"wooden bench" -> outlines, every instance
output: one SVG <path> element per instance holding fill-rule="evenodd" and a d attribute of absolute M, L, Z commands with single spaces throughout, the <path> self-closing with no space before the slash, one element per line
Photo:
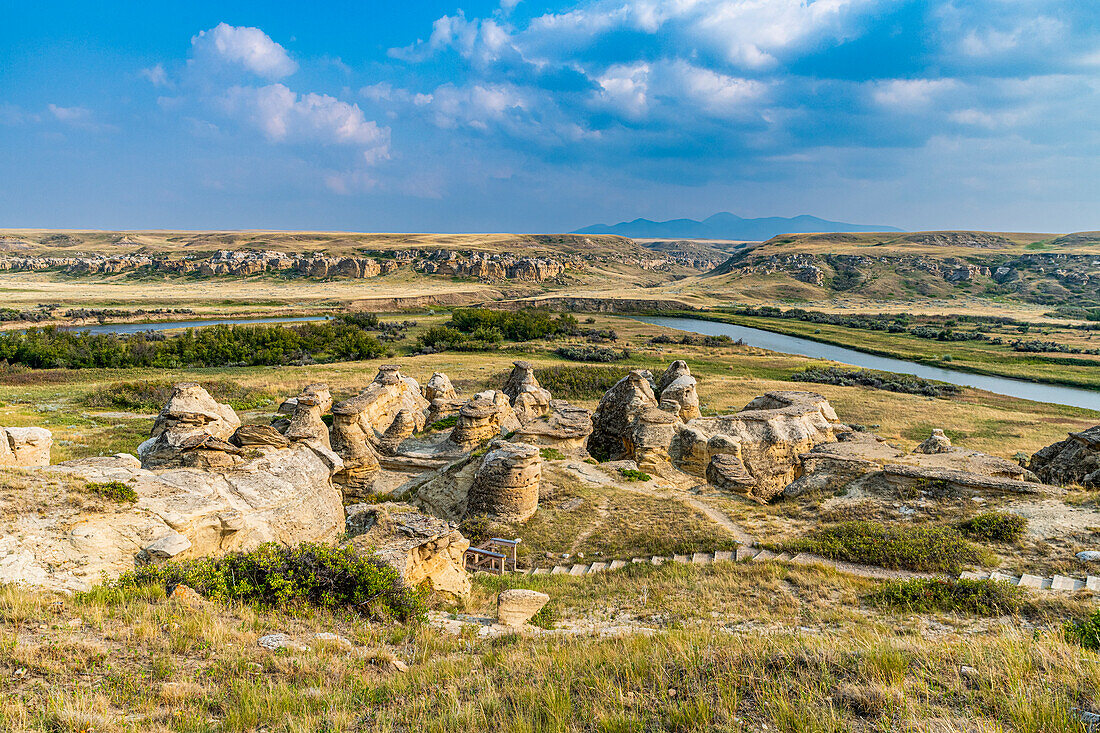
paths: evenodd
<path fill-rule="evenodd" d="M 521 540 L 517 538 L 512 540 L 500 538 L 491 538 L 475 547 L 471 547 L 466 550 L 464 557 L 466 569 L 471 572 L 482 571 L 502 575 L 506 572 L 514 572 L 517 568 L 517 548 Z"/>

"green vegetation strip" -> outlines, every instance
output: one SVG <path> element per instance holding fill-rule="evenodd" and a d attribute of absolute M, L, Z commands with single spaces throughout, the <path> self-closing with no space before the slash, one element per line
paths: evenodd
<path fill-rule="evenodd" d="M 893 569 L 928 572 L 958 573 L 964 565 L 979 562 L 982 555 L 980 549 L 965 540 L 957 529 L 936 525 L 888 525 L 870 521 L 850 521 L 815 529 L 807 536 L 788 543 L 784 548 L 791 553 L 807 552 L 838 560 Z"/>

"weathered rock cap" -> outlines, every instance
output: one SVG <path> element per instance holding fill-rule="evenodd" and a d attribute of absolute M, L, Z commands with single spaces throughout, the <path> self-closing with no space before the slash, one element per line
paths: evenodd
<path fill-rule="evenodd" d="M 952 448 L 951 442 L 942 429 L 937 428 L 932 430 L 932 434 L 915 448 L 914 452 L 928 455 L 946 453 L 950 452 Z"/>
<path fill-rule="evenodd" d="M 550 596 L 544 593 L 527 589 L 509 589 L 499 593 L 497 615 L 499 623 L 505 626 L 516 628 L 521 627 L 537 614 L 550 600 Z"/>
<path fill-rule="evenodd" d="M 391 364 L 379 366 L 379 370 L 373 381 L 385 385 L 394 385 L 401 381 L 401 377 L 399 369 L 399 365 Z"/>
<path fill-rule="evenodd" d="M 231 438 L 230 442 L 243 448 L 263 447 L 286 448 L 290 446 L 290 440 L 272 426 L 266 425 L 247 424 L 238 428 Z"/>
<path fill-rule="evenodd" d="M 227 440 L 241 423 L 238 417 L 230 406 L 216 402 L 200 384 L 193 382 L 186 382 L 175 385 L 168 401 L 155 420 L 150 437 L 157 437 L 167 431 L 175 429 L 186 430 L 201 430 L 223 440 Z"/>

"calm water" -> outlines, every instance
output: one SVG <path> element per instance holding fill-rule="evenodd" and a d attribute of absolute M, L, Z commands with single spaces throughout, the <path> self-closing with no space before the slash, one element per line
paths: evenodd
<path fill-rule="evenodd" d="M 749 345 L 774 351 L 826 359 L 863 368 L 910 374 L 920 377 L 989 391 L 994 393 L 1042 402 L 1080 407 L 1100 411 L 1100 392 L 992 376 L 977 375 L 886 357 L 878 356 L 838 346 L 754 328 L 699 319 L 668 317 L 645 317 L 638 320 L 651 324 L 703 335 L 728 335 Z"/>
<path fill-rule="evenodd" d="M 67 330 L 86 331 L 95 334 L 113 333 L 118 334 L 130 334 L 151 331 L 173 330 L 202 327 L 223 324 L 243 325 L 252 324 L 285 323 L 325 321 L 327 317 L 300 317 L 237 319 L 227 319 L 180 321 L 157 323 L 143 323 L 109 324 L 90 326 L 75 326 Z"/>

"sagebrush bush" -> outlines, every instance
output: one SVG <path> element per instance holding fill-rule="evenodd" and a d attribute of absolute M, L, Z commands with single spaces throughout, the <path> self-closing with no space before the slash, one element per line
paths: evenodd
<path fill-rule="evenodd" d="M 535 375 L 541 386 L 548 390 L 556 397 L 564 399 L 585 399 L 600 398 L 628 373 L 627 369 L 611 367 L 557 365 L 551 367 L 535 369 Z"/>
<path fill-rule="evenodd" d="M 945 611 L 985 616 L 996 616 L 1018 612 L 1027 604 L 1026 592 L 1021 588 L 993 580 L 948 580 L 916 578 L 904 580 L 893 580 L 882 583 L 871 593 L 866 596 L 866 600 L 873 605 L 915 612 Z"/>
<path fill-rule="evenodd" d="M 577 361 L 607 363 L 621 360 L 628 357 L 629 353 L 625 350 L 621 352 L 607 347 L 585 344 L 564 345 L 554 350 L 556 354 L 567 359 Z"/>
<path fill-rule="evenodd" d="M 309 605 L 329 609 L 347 609 L 366 614 L 378 614 L 402 620 L 417 620 L 422 618 L 427 608 L 419 591 L 404 587 L 396 571 L 375 558 L 361 556 L 351 547 L 338 548 L 315 543 L 305 543 L 291 548 L 267 542 L 251 552 L 145 566 L 123 574 L 116 583 L 123 586 L 163 585 L 169 589 L 180 583 L 186 584 L 211 600 L 248 602 L 266 608 L 285 608 L 297 605 Z"/>
<path fill-rule="evenodd" d="M 1014 542 L 1022 536 L 1027 526 L 1027 519 L 1019 515 L 1007 512 L 985 512 L 966 519 L 956 525 L 959 530 L 970 537 L 999 542 Z"/>
<path fill-rule="evenodd" d="M 978 549 L 965 540 L 957 529 L 935 525 L 886 525 L 870 521 L 850 521 L 815 529 L 809 535 L 787 544 L 786 548 L 792 552 L 809 552 L 834 559 L 894 569 L 959 573 L 962 565 L 979 561 Z"/>
<path fill-rule="evenodd" d="M 427 429 L 434 431 L 442 430 L 448 428 L 454 427 L 457 423 L 459 415 L 455 414 L 436 421 L 428 425 Z"/>
<path fill-rule="evenodd" d="M 1064 629 L 1065 638 L 1070 642 L 1094 651 L 1100 651 L 1100 609 L 1096 609 L 1088 616 L 1080 620 L 1066 622 Z"/>
<path fill-rule="evenodd" d="M 949 397 L 960 393 L 960 388 L 952 384 L 941 383 L 910 375 L 861 369 L 856 370 L 833 367 L 816 367 L 812 366 L 792 374 L 791 379 L 797 381 L 846 386 L 858 385 L 893 392 L 936 397 Z"/>
<path fill-rule="evenodd" d="M 138 497 L 134 489 L 130 486 L 118 480 L 106 482 L 90 482 L 85 484 L 84 488 L 91 493 L 106 499 L 114 501 L 132 503 L 137 501 Z"/>
<path fill-rule="evenodd" d="M 624 479 L 628 482 L 642 481 L 643 482 L 648 481 L 652 478 L 649 474 L 639 470 L 626 468 L 618 468 L 619 472 Z"/>

